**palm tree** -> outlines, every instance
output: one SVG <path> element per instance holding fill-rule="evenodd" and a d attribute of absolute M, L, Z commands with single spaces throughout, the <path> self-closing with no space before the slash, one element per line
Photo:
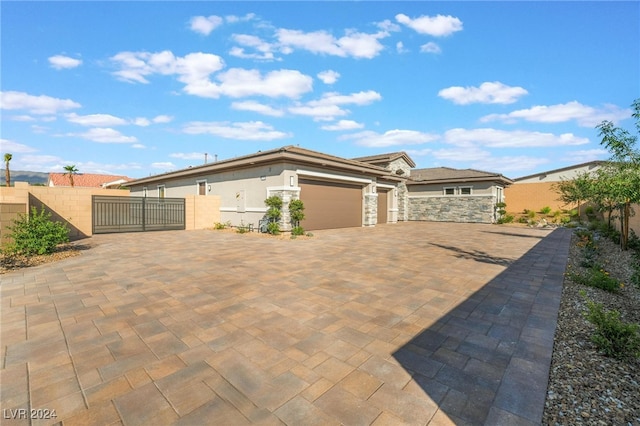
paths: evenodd
<path fill-rule="evenodd" d="M 71 186 L 74 187 L 74 184 L 73 175 L 78 173 L 78 169 L 74 166 L 76 165 L 69 165 L 64 167 L 64 170 L 66 170 L 66 174 L 65 172 L 64 175 L 68 175 Z"/>
<path fill-rule="evenodd" d="M 12 158 L 12 154 L 8 153 L 5 153 L 4 157 L 5 165 L 6 186 L 9 187 L 11 182 L 10 181 L 10 175 L 9 162 L 10 162 Z"/>

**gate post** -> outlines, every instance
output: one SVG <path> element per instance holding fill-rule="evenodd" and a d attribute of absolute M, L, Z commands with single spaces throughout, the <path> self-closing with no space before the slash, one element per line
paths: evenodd
<path fill-rule="evenodd" d="M 143 232 L 146 231 L 146 197 L 142 197 L 142 230 Z"/>

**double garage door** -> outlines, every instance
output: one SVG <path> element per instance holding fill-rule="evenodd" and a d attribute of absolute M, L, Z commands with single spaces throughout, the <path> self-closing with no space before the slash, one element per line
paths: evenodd
<path fill-rule="evenodd" d="M 362 227 L 362 216 L 363 208 L 362 203 L 363 193 L 362 186 L 355 184 L 299 179 L 298 184 L 301 189 L 300 198 L 303 202 L 305 207 L 305 218 L 300 225 L 306 230 L 312 230 L 354 227 Z"/>

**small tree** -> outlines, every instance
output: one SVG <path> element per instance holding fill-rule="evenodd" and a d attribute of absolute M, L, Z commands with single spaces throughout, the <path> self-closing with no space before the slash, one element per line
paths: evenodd
<path fill-rule="evenodd" d="M 629 219 L 633 212 L 631 203 L 640 203 L 640 152 L 635 146 L 638 137 L 630 134 L 627 130 L 617 127 L 611 121 L 604 121 L 596 127 L 599 131 L 599 135 L 602 139 L 601 144 L 605 146 L 611 154 L 610 161 L 598 170 L 598 186 L 605 196 L 618 208 L 620 215 L 621 234 L 620 243 L 624 250 L 628 249 L 629 229 Z M 632 115 L 636 121 L 636 128 L 640 133 L 640 99 L 636 99 L 632 105 L 634 111 Z"/>
<path fill-rule="evenodd" d="M 577 205 L 578 218 L 580 218 L 580 207 L 582 203 L 588 200 L 593 196 L 594 180 L 593 176 L 587 172 L 583 172 L 571 180 L 563 180 L 553 185 L 552 187 L 560 196 L 559 200 L 568 205 Z"/>
<path fill-rule="evenodd" d="M 289 204 L 289 209 L 290 217 L 292 225 L 292 235 L 303 235 L 304 231 L 299 222 L 305 218 L 304 209 L 304 205 L 302 201 L 298 199 L 296 200 L 291 200 Z"/>
<path fill-rule="evenodd" d="M 63 174 L 69 177 L 69 179 L 71 187 L 74 187 L 74 181 L 73 176 L 78 173 L 78 170 L 75 165 L 68 165 L 63 168 L 67 172 Z"/>
<path fill-rule="evenodd" d="M 282 198 L 274 195 L 266 199 L 265 203 L 268 208 L 266 215 L 269 220 L 269 224 L 267 226 L 267 232 L 273 234 L 277 234 L 280 232 L 279 223 L 282 213 L 281 211 L 283 203 Z"/>
<path fill-rule="evenodd" d="M 12 154 L 8 153 L 4 153 L 5 169 L 5 174 L 6 186 L 9 187 L 11 182 L 9 164 L 12 158 Z"/>

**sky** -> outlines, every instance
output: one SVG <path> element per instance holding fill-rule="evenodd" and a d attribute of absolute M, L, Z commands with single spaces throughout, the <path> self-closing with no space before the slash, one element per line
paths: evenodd
<path fill-rule="evenodd" d="M 290 145 L 350 158 L 405 150 L 420 168 L 437 167 L 470 168 L 500 173 L 513 178 L 609 157 L 594 127 L 606 119 L 635 133 L 630 106 L 640 95 L 640 2 L 418 2 L 381 1 L 373 2 L 25 2 L 1 1 L 0 154 L 11 153 L 10 169 L 49 172 L 74 164 L 80 173 L 106 173 L 138 178 L 243 155 Z"/>

